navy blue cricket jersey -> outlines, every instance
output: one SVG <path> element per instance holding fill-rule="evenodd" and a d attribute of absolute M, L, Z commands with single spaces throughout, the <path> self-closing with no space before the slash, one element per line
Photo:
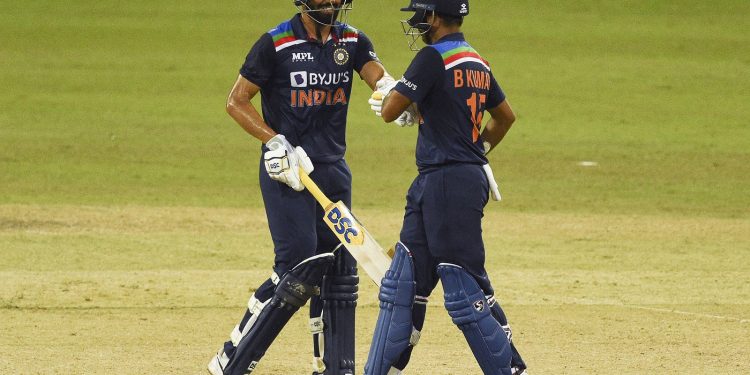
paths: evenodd
<path fill-rule="evenodd" d="M 353 78 L 353 71 L 359 72 L 368 61 L 378 61 L 371 42 L 365 34 L 351 26 L 339 23 L 333 27 L 329 40 L 322 44 L 314 39 L 310 39 L 301 21 L 301 15 L 297 14 L 290 20 L 282 23 L 260 37 L 248 54 L 240 72 L 243 77 L 261 88 L 263 118 L 274 131 L 285 136 L 292 145 L 303 147 L 313 162 L 329 163 L 343 158 L 346 147 L 346 119 Z"/>
<path fill-rule="evenodd" d="M 455 33 L 446 36 L 419 51 L 395 89 L 417 104 L 422 117 L 420 124 L 416 153 L 417 167 L 422 170 L 446 164 L 460 163 L 483 164 L 487 163 L 480 134 L 483 115 L 486 108 L 495 108 L 505 100 L 505 95 L 492 74 L 488 63 L 466 42 L 462 33 Z"/>

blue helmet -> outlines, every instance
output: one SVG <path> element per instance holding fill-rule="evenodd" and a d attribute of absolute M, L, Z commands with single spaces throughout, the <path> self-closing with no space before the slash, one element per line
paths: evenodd
<path fill-rule="evenodd" d="M 410 12 L 414 12 L 414 14 L 410 19 L 401 21 L 404 32 L 407 37 L 411 37 L 409 44 L 410 49 L 417 52 L 416 44 L 418 39 L 428 33 L 432 26 L 428 21 L 428 15 L 440 15 L 461 18 L 469 14 L 469 0 L 411 0 L 408 6 L 400 9 L 401 11 Z"/>
<path fill-rule="evenodd" d="M 434 12 L 438 14 L 455 17 L 463 17 L 469 15 L 469 0 L 411 0 L 409 6 L 401 9 L 401 11 L 412 11 L 420 13 Z"/>

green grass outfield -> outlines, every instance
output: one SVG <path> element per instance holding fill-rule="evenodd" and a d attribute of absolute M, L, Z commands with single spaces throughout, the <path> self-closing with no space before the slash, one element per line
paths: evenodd
<path fill-rule="evenodd" d="M 504 202 L 488 204 L 484 228 L 490 274 L 514 329 L 514 337 L 533 374 L 750 374 L 750 116 L 749 3 L 745 1 L 520 1 L 474 0 L 464 30 L 473 46 L 488 60 L 518 115 L 518 122 L 490 158 L 504 194 Z M 293 14 L 292 2 L 230 1 L 46 1 L 0 2 L 0 374 L 202 374 L 207 361 L 235 324 L 251 291 L 270 273 L 271 246 L 257 183 L 259 148 L 224 112 L 224 100 L 248 49 L 259 35 Z M 397 240 L 406 190 L 416 172 L 413 157 L 416 129 L 381 124 L 369 111 L 366 86 L 358 80 L 351 98 L 347 158 L 354 175 L 354 211 L 384 246 Z M 407 374 L 477 374 L 480 369 L 442 307 L 442 290 L 434 291 L 426 327 Z M 398 77 L 412 57 L 397 21 L 406 0 L 357 0 L 349 21 L 369 34 L 388 69 Z M 309 336 L 305 314 L 295 317 L 258 367 L 257 374 L 309 374 Z M 358 317 L 358 368 L 362 369 L 377 312 L 376 289 L 366 281 L 362 284 Z M 597 167 L 580 167 L 581 161 L 596 161 Z"/>

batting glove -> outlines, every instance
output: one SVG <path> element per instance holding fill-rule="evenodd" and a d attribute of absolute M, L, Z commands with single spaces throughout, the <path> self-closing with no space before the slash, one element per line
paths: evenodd
<path fill-rule="evenodd" d="M 269 140 L 265 146 L 270 150 L 264 153 L 264 162 L 266 170 L 270 178 L 286 184 L 296 191 L 300 191 L 304 190 L 304 186 L 300 180 L 298 168 L 300 167 L 308 174 L 314 170 L 314 166 L 304 150 L 300 146 L 294 147 L 289 143 L 283 135 L 278 134 Z"/>
<path fill-rule="evenodd" d="M 408 126 L 412 126 L 418 123 L 419 119 L 418 110 L 417 112 L 416 103 L 412 103 L 394 122 L 401 127 Z"/>
<path fill-rule="evenodd" d="M 492 170 L 489 164 L 484 164 L 483 169 L 487 177 L 490 189 L 491 195 L 493 200 L 498 201 L 502 199 L 499 189 L 499 187 L 496 181 Z"/>
<path fill-rule="evenodd" d="M 385 76 L 376 82 L 376 89 L 373 93 L 368 101 L 372 110 L 374 111 L 377 116 L 382 116 L 382 112 L 383 102 L 386 97 L 395 87 L 397 83 L 391 76 Z M 399 116 L 394 122 L 399 126 L 412 126 L 418 122 L 418 116 L 415 103 L 408 107 L 406 111 Z"/>
<path fill-rule="evenodd" d="M 390 76 L 386 75 L 376 82 L 376 88 L 368 101 L 372 109 L 377 116 L 382 116 L 382 111 L 383 101 L 385 98 L 396 85 L 398 83 Z"/>

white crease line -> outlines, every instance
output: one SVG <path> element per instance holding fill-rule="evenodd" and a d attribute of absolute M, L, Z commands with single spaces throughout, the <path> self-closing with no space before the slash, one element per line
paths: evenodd
<path fill-rule="evenodd" d="M 653 311 L 671 313 L 683 315 L 697 316 L 707 318 L 733 321 L 741 323 L 750 323 L 750 319 L 746 319 L 724 316 L 700 313 L 690 312 L 671 309 L 659 308 L 636 305 L 630 305 L 612 301 L 611 299 L 605 300 L 598 300 L 573 297 L 566 297 L 565 299 L 576 304 L 587 305 L 605 305 Z M 526 294 L 537 298 L 541 295 L 531 292 L 526 292 Z"/>
<path fill-rule="evenodd" d="M 671 313 L 683 315 L 688 315 L 709 318 L 734 321 L 741 323 L 746 323 L 750 322 L 750 320 L 732 317 L 716 315 L 683 311 L 671 309 L 648 307 L 644 306 L 630 305 L 624 305 L 624 304 L 620 306 L 631 308 L 646 310 L 654 311 Z"/>

